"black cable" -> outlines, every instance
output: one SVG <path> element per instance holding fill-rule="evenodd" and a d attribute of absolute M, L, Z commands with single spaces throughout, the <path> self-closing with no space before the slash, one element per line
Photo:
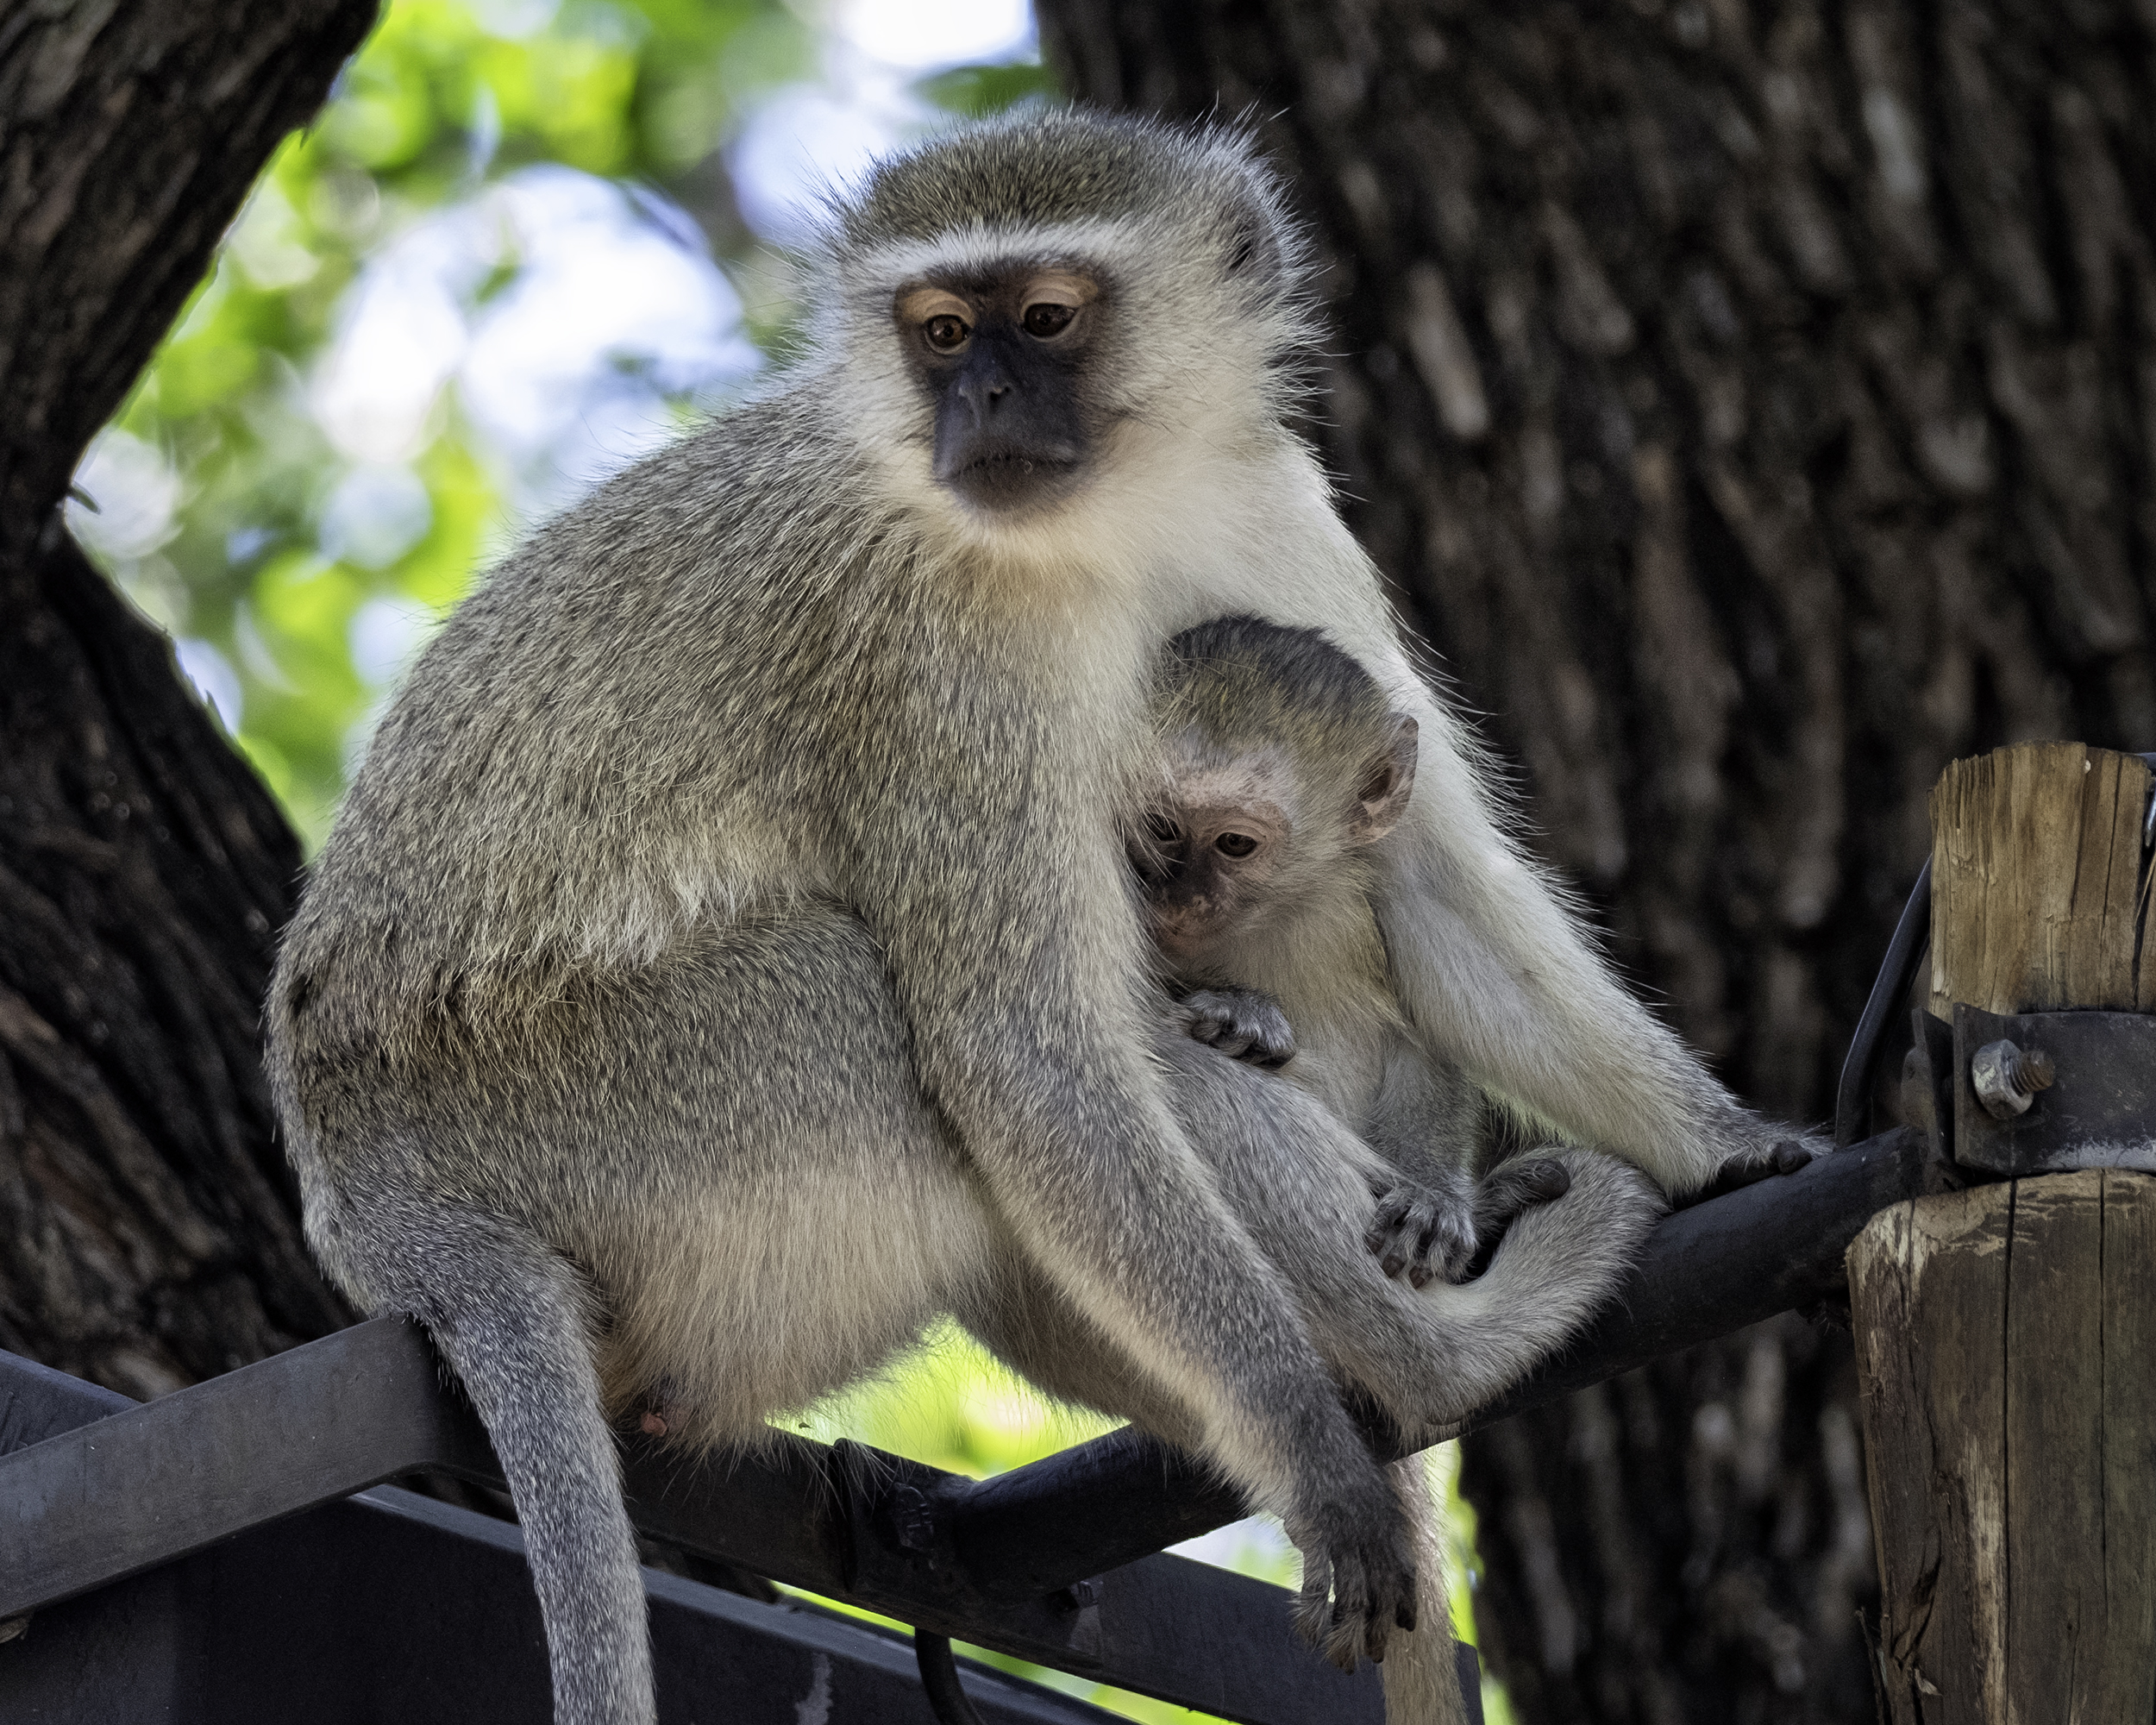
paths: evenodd
<path fill-rule="evenodd" d="M 1885 1028 L 1906 996 L 1929 938 L 1932 863 L 1927 857 L 1903 909 L 1861 1017 L 1839 1080 L 1834 1120 L 1834 1147 L 1846 1148 L 1869 1127 L 1871 1092 Z"/>
<path fill-rule="evenodd" d="M 941 1725 L 983 1725 L 980 1716 L 961 1686 L 950 1638 L 916 1628 L 913 1638 L 918 1667 L 932 1709 Z"/>

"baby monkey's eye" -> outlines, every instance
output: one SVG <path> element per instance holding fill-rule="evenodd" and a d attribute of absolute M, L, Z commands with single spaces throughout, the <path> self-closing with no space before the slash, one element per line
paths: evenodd
<path fill-rule="evenodd" d="M 1258 847 L 1258 841 L 1251 836 L 1234 831 L 1220 833 L 1215 841 L 1215 849 L 1226 856 L 1238 859 L 1250 856 Z"/>
<path fill-rule="evenodd" d="M 929 318 L 923 327 L 924 336 L 930 346 L 939 352 L 952 352 L 963 345 L 970 333 L 968 325 L 956 315 L 943 314 Z"/>
<path fill-rule="evenodd" d="M 1075 307 L 1044 302 L 1026 306 L 1021 322 L 1027 333 L 1038 339 L 1050 339 L 1062 333 L 1069 325 L 1075 315 Z"/>
<path fill-rule="evenodd" d="M 1146 818 L 1146 824 L 1153 838 L 1165 846 L 1179 844 L 1183 837 L 1181 828 L 1173 821 L 1159 814 L 1149 814 Z"/>

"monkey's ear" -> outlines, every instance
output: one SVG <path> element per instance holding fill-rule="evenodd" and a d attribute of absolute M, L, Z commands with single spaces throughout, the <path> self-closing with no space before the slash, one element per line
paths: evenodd
<path fill-rule="evenodd" d="M 1405 812 L 1413 787 L 1418 757 L 1419 724 L 1411 715 L 1394 715 L 1392 731 L 1382 749 L 1370 763 L 1357 791 L 1357 807 L 1349 822 L 1351 841 L 1360 845 L 1374 843 L 1390 831 Z"/>

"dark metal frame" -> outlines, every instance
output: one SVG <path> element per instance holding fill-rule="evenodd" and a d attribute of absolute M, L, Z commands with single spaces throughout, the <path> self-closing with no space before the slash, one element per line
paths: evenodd
<path fill-rule="evenodd" d="M 1244 1514 L 1237 1493 L 1200 1464 L 1125 1431 L 981 1483 L 847 1443 L 827 1447 L 777 1432 L 762 1451 L 717 1465 L 684 1459 L 642 1438 L 624 1446 L 630 1518 L 645 1534 L 687 1552 L 1024 1659 L 1252 1725 L 1382 1716 L 1374 1669 L 1343 1678 L 1292 1638 L 1284 1591 L 1161 1552 Z M 495 1486 L 502 1476 L 483 1432 L 416 1326 L 379 1319 L 179 1393 L 53 1434 L 23 1429 L 0 1462 L 0 1621 L 42 1609 L 399 1476 L 429 1471 Z M 1925 1140 L 1899 1131 L 1670 1216 L 1657 1229 L 1627 1290 L 1584 1338 L 1460 1430 L 1474 1430 L 1661 1355 L 1839 1291 L 1844 1248 L 1874 1213 L 1936 1183 Z"/>

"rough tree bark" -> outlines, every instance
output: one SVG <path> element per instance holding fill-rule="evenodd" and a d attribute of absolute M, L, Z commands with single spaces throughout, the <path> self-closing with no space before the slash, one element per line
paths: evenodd
<path fill-rule="evenodd" d="M 1146 110 L 1257 114 L 1319 235 L 1338 349 L 1319 429 L 1360 532 L 1520 779 L 1539 847 L 1605 915 L 1617 957 L 1740 1090 L 1771 1109 L 1817 1118 L 1898 905 L 1927 849 L 1924 794 L 1949 759 L 2024 737 L 2068 737 L 2124 750 L 2156 746 L 2147 592 L 2156 526 L 2156 12 L 2151 0 L 1832 0 L 1471 3 L 1470 0 L 1038 0 L 1044 46 L 1075 95 Z M 1482 1515 L 1482 1636 L 1528 1720 L 1793 1721 L 1871 1716 L 1859 1612 L 1874 1592 L 1846 1345 L 1790 1320 L 1654 1368 L 1469 1444 L 1463 1480 Z"/>
<path fill-rule="evenodd" d="M 374 17 L 374 0 L 222 0 L 210 6 L 75 4 L 0 6 L 0 1346 L 141 1396 L 232 1368 L 348 1320 L 304 1256 L 288 1172 L 273 1141 L 257 1049 L 256 1012 L 272 947 L 298 881 L 299 850 L 279 812 L 177 673 L 168 646 L 87 563 L 62 529 L 59 505 L 86 442 L 113 413 L 208 266 L 216 244 L 279 139 L 313 113 Z"/>

